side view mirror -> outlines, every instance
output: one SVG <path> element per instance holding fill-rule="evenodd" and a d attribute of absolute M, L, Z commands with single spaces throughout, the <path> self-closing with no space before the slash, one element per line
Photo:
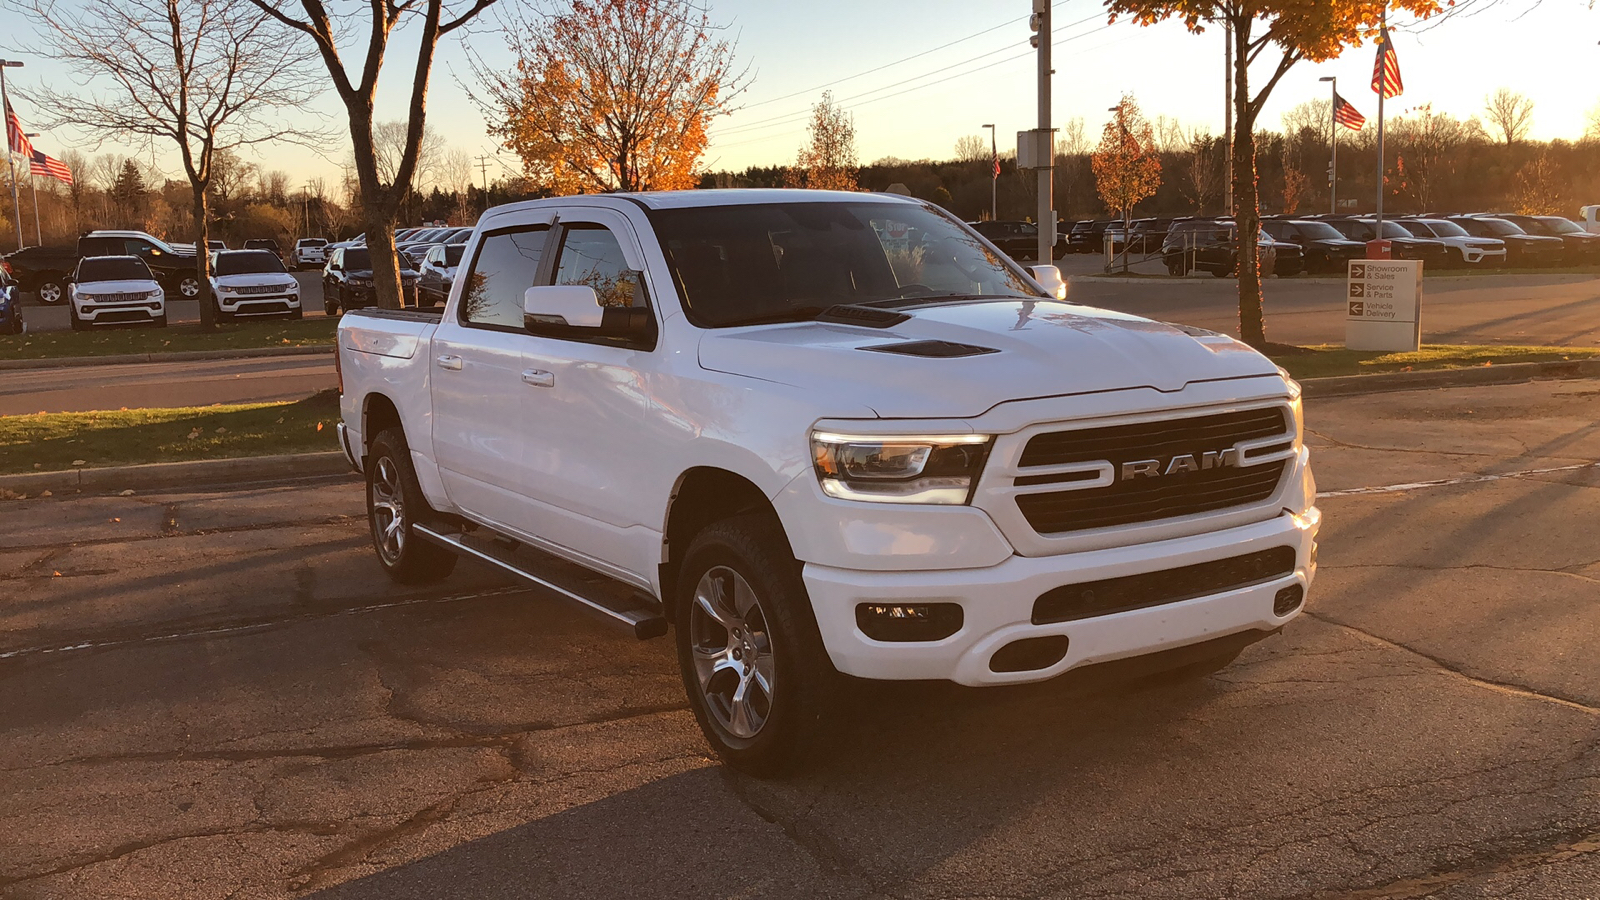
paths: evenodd
<path fill-rule="evenodd" d="M 603 309 L 599 304 L 595 289 L 586 285 L 531 286 L 524 293 L 524 320 L 526 328 L 541 325 L 559 325 L 596 328 L 603 323 Z"/>
<path fill-rule="evenodd" d="M 1054 265 L 1037 265 L 1030 267 L 1029 271 L 1035 281 L 1048 293 L 1056 299 L 1063 300 L 1067 294 L 1067 286 L 1060 273 L 1059 269 Z"/>

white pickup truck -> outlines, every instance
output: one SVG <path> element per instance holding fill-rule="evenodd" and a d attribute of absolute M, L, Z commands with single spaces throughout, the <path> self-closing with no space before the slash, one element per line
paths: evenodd
<path fill-rule="evenodd" d="M 1319 513 L 1302 433 L 1300 387 L 1255 350 L 1221 334 L 1070 304 L 1054 266 L 1025 270 L 937 206 L 891 195 L 751 190 L 566 197 L 500 206 L 482 216 L 442 311 L 350 311 L 339 326 L 344 451 L 364 475 L 377 558 L 398 582 L 444 579 L 460 554 L 491 563 L 654 636 L 673 626 L 685 686 L 707 739 L 729 764 L 767 774 L 791 765 L 818 736 L 846 679 L 943 679 L 974 686 L 1040 681 L 1092 664 L 1143 656 L 1189 675 L 1213 671 L 1299 614 L 1315 570 Z"/>

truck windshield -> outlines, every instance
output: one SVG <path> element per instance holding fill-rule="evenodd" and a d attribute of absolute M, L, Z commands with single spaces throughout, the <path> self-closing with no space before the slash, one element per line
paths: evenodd
<path fill-rule="evenodd" d="M 220 276 L 267 273 L 282 273 L 286 271 L 275 254 L 267 251 L 240 251 L 242 252 L 222 253 L 217 254 L 216 274 Z"/>
<path fill-rule="evenodd" d="M 893 305 L 896 300 L 911 302 L 976 296 L 1040 300 L 1041 294 L 1016 266 L 987 249 L 976 237 L 935 212 L 912 204 L 861 202 L 802 202 L 701 207 L 650 211 L 650 217 L 682 290 L 689 319 L 698 325 L 711 328 L 811 319 L 837 304 Z"/>
<path fill-rule="evenodd" d="M 152 277 L 149 269 L 143 261 L 134 257 L 86 257 L 79 264 L 77 280 L 81 283 L 126 280 L 150 280 Z"/>

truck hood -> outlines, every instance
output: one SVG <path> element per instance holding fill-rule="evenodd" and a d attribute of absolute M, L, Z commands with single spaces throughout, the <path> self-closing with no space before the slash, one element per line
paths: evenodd
<path fill-rule="evenodd" d="M 1247 346 L 1224 335 L 1063 302 L 1042 300 L 973 302 L 907 310 L 911 318 L 885 329 L 816 321 L 707 331 L 698 348 L 702 368 L 798 387 L 832 403 L 868 406 L 883 418 L 975 417 L 1005 401 L 1146 387 L 1166 392 L 1179 391 L 1189 383 L 1277 374 L 1274 364 Z"/>
<path fill-rule="evenodd" d="M 147 279 L 127 279 L 117 280 L 74 283 L 73 288 L 77 293 L 90 295 L 147 292 L 154 292 L 162 289 L 156 281 Z"/>

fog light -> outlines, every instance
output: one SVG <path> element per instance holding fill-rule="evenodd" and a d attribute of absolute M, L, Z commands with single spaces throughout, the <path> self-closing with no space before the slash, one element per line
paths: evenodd
<path fill-rule="evenodd" d="M 929 603 L 925 604 L 859 604 L 856 609 L 856 618 L 859 630 L 873 640 L 888 642 L 928 642 L 941 640 L 959 631 L 964 621 L 963 608 L 957 603 Z"/>
<path fill-rule="evenodd" d="M 1304 595 L 1304 588 L 1297 584 L 1279 590 L 1276 594 L 1274 600 L 1274 614 L 1281 617 L 1285 616 L 1299 608 L 1302 603 Z"/>

